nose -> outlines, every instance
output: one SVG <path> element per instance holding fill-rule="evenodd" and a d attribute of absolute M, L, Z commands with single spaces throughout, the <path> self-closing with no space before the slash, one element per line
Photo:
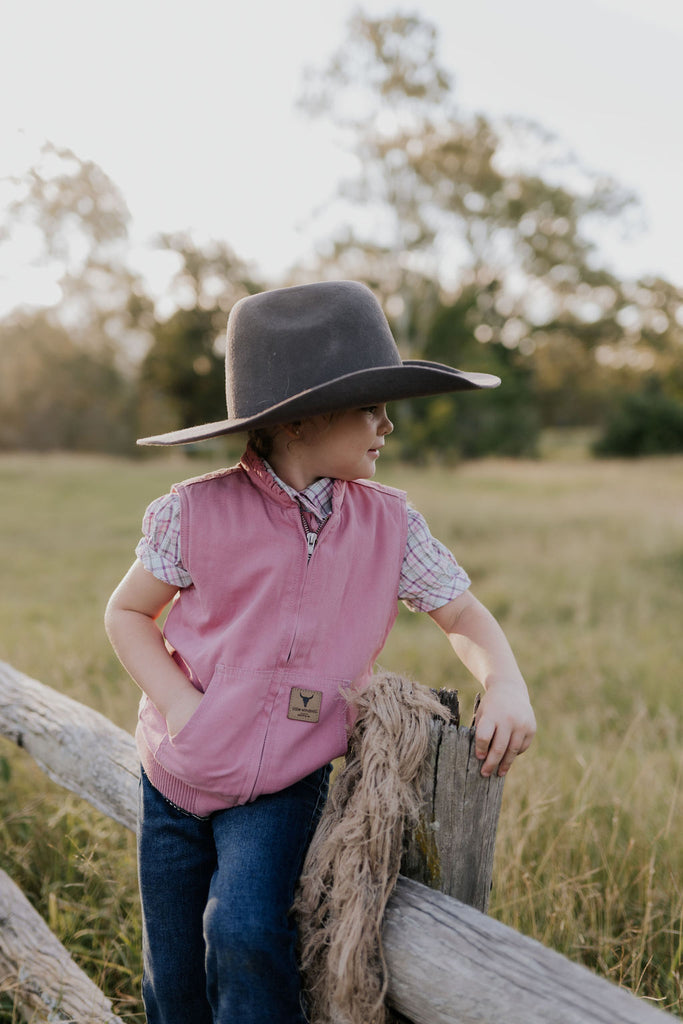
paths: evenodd
<path fill-rule="evenodd" d="M 394 428 L 393 424 L 387 414 L 386 407 L 384 407 L 382 419 L 377 432 L 382 436 L 384 436 L 392 433 Z"/>

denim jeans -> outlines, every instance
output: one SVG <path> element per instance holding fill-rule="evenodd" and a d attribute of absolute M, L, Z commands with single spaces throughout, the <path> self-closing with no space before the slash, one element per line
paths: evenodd
<path fill-rule="evenodd" d="M 261 796 L 252 803 L 198 818 L 172 806 L 141 773 L 138 836 L 138 867 L 143 916 L 143 994 L 148 1024 L 305 1024 L 296 954 L 296 931 L 289 912 L 305 855 L 327 794 L 329 770 L 327 766 L 279 793 Z"/>

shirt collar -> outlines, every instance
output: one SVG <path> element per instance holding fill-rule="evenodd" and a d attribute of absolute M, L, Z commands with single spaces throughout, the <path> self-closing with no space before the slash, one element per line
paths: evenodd
<path fill-rule="evenodd" d="M 305 509 L 322 522 L 330 515 L 332 509 L 332 498 L 334 483 L 334 478 L 320 478 L 300 492 L 295 490 L 279 478 L 267 460 L 262 459 L 264 466 L 275 482 L 289 497 L 303 505 Z"/>

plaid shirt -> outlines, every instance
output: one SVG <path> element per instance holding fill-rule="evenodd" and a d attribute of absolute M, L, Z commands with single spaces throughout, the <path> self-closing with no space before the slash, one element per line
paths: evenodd
<path fill-rule="evenodd" d="M 413 611 L 432 611 L 444 605 L 465 591 L 470 585 L 470 579 L 446 547 L 432 536 L 425 520 L 420 513 L 408 505 L 408 535 L 397 596 Z M 182 588 L 192 585 L 192 578 L 183 565 L 180 549 L 180 502 L 177 493 L 171 492 L 153 501 L 145 512 L 142 529 L 143 535 L 136 549 L 136 554 L 145 568 L 161 581 Z M 308 515 L 323 523 L 331 511 L 333 479 L 321 478 L 301 492 L 296 492 L 279 478 L 266 461 L 266 467 L 277 483 L 288 495 L 301 504 Z"/>

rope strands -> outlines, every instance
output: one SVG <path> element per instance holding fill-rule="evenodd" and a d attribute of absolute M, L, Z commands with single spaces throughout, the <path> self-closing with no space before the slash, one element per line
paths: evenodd
<path fill-rule="evenodd" d="M 388 1016 L 384 1004 L 388 981 L 381 936 L 385 907 L 397 881 L 402 856 L 404 830 L 418 823 L 433 718 L 451 721 L 451 713 L 431 690 L 405 678 L 382 672 L 364 692 L 350 698 L 358 713 L 344 767 L 336 778 L 306 859 L 294 907 L 299 926 L 301 969 L 309 1000 L 311 1024 L 385 1024 Z"/>

